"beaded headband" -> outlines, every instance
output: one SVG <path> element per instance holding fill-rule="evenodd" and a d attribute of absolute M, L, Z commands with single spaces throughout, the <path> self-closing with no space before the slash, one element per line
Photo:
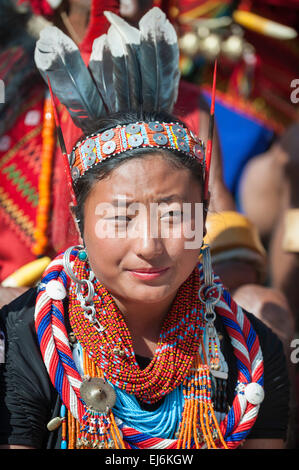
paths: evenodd
<path fill-rule="evenodd" d="M 176 150 L 186 154 L 195 159 L 205 168 L 205 151 L 203 142 L 189 129 L 177 123 L 168 123 L 155 121 L 147 123 L 143 122 L 133 123 L 109 129 L 101 133 L 91 135 L 86 139 L 78 143 L 71 152 L 69 160 L 71 168 L 71 173 L 73 182 L 83 175 L 89 169 L 106 159 L 135 148 L 161 148 L 172 150 Z"/>

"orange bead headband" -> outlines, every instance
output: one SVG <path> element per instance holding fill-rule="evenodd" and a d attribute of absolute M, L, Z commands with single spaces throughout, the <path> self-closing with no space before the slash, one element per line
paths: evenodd
<path fill-rule="evenodd" d="M 69 158 L 71 169 L 71 174 L 74 181 L 84 174 L 87 170 L 106 159 L 135 148 L 162 148 L 179 151 L 197 159 L 205 169 L 205 151 L 203 142 L 190 130 L 178 123 L 168 123 L 155 121 L 147 123 L 141 122 L 115 127 L 98 134 L 91 135 L 86 139 L 75 146 Z"/>

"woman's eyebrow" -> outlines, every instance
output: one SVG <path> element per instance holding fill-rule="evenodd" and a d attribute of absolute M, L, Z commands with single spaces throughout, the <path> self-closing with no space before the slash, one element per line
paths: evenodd
<path fill-rule="evenodd" d="M 161 203 L 162 202 L 184 202 L 185 200 L 186 199 L 182 196 L 177 194 L 172 194 L 172 195 L 164 197 L 158 199 L 157 202 Z"/>
<path fill-rule="evenodd" d="M 117 206 L 125 207 L 133 203 L 140 203 L 140 201 L 138 201 L 132 198 L 124 197 L 117 197 L 111 200 L 112 205 Z M 159 197 L 152 202 L 156 202 L 159 203 L 168 202 L 183 202 L 186 200 L 182 195 L 176 194 L 172 194 L 172 195 L 161 197 Z"/>

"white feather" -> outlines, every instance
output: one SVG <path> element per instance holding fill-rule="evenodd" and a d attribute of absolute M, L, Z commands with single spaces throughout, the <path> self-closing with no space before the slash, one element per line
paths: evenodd
<path fill-rule="evenodd" d="M 165 15 L 159 8 L 154 7 L 143 16 L 139 23 L 139 27 L 141 34 L 140 61 L 142 65 L 141 70 L 143 92 L 144 110 L 153 109 L 157 111 L 164 111 L 171 112 L 175 103 L 177 98 L 180 75 L 179 68 L 179 51 L 176 32 L 174 28 Z"/>
<path fill-rule="evenodd" d="M 140 33 L 138 29 L 130 25 L 123 19 L 111 12 L 105 10 L 104 14 L 111 25 L 108 31 L 107 39 L 113 59 L 113 74 L 117 100 L 116 107 L 116 111 L 138 109 L 142 104 L 142 88 L 140 70 L 140 66 L 138 58 L 138 53 L 140 45 Z"/>
<path fill-rule="evenodd" d="M 91 54 L 89 62 L 89 67 L 98 89 L 104 101 L 109 112 L 113 112 L 115 109 L 115 93 L 113 81 L 113 62 L 111 52 L 107 40 L 107 33 L 94 40 Z"/>

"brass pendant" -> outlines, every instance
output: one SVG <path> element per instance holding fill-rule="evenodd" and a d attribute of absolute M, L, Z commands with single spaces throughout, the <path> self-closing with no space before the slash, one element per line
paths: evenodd
<path fill-rule="evenodd" d="M 47 427 L 48 430 L 50 431 L 54 431 L 59 428 L 63 420 L 61 417 L 56 417 L 54 418 L 48 422 Z"/>
<path fill-rule="evenodd" d="M 81 397 L 89 409 L 101 412 L 102 413 L 106 413 L 115 405 L 116 399 L 116 394 L 112 386 L 107 383 L 104 379 L 96 377 L 92 378 L 88 376 L 84 378 L 84 379 L 80 387 L 80 391 Z"/>

